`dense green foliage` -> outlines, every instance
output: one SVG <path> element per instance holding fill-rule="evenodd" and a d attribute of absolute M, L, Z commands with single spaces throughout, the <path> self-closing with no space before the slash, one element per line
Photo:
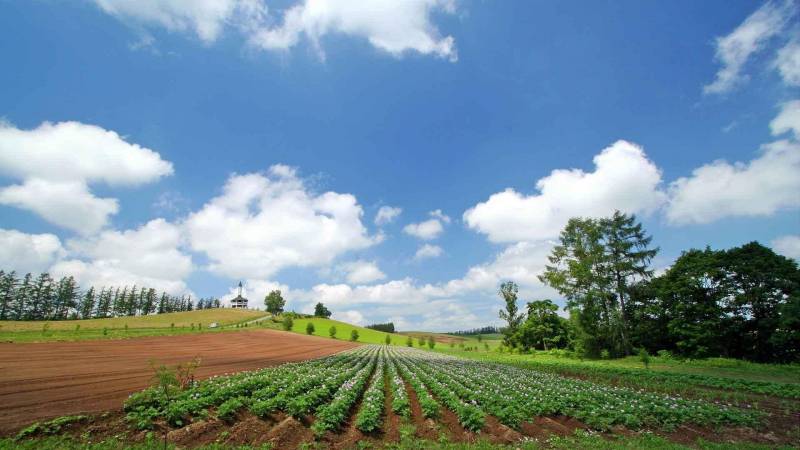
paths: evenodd
<path fill-rule="evenodd" d="M 273 290 L 265 297 L 264 302 L 267 312 L 268 312 L 274 315 L 278 315 L 282 313 L 284 309 L 286 301 L 282 296 L 281 290 Z"/>
<path fill-rule="evenodd" d="M 388 333 L 396 333 L 395 327 L 393 322 L 388 322 L 386 323 L 381 323 L 366 325 L 365 328 L 381 331 Z"/>
<path fill-rule="evenodd" d="M 315 305 L 314 316 L 314 317 L 327 318 L 329 318 L 332 314 L 332 312 L 320 302 L 319 302 Z"/>
<path fill-rule="evenodd" d="M 136 286 L 89 288 L 82 293 L 73 276 L 64 277 L 56 281 L 46 271 L 35 277 L 29 273 L 19 279 L 15 271 L 8 272 L 0 271 L 0 320 L 53 320 L 83 319 L 168 313 L 198 309 L 218 308 L 222 305 L 217 298 L 202 298 L 196 304 L 187 296 L 176 297 L 163 292 L 159 295 L 155 289 Z"/>
<path fill-rule="evenodd" d="M 508 324 L 503 330 L 505 346 L 525 350 L 536 349 L 567 348 L 580 355 L 605 358 L 665 351 L 683 357 L 699 357 L 720 356 L 766 362 L 787 362 L 800 360 L 800 270 L 797 263 L 755 242 L 727 250 L 690 250 L 683 253 L 665 273 L 654 277 L 649 263 L 659 249 L 650 247 L 651 240 L 635 217 L 617 212 L 610 218 L 572 218 L 561 233 L 559 244 L 554 247 L 540 280 L 558 291 L 566 300 L 569 319 L 559 318 L 556 306 L 549 300 L 534 300 L 527 303 L 527 314 L 520 313 L 516 304 L 518 288 L 513 282 L 504 282 L 499 289 L 505 305 L 499 316 Z"/>

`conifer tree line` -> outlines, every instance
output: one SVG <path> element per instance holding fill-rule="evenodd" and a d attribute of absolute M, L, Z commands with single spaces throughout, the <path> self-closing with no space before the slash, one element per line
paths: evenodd
<path fill-rule="evenodd" d="M 504 282 L 499 289 L 506 306 L 499 315 L 508 325 L 502 329 L 506 346 L 523 350 L 562 348 L 587 356 L 616 357 L 644 351 L 663 352 L 686 357 L 704 357 L 721 356 L 765 362 L 800 361 L 800 270 L 796 261 L 777 254 L 755 241 L 726 250 L 694 249 L 683 252 L 663 274 L 655 275 L 650 263 L 659 250 L 651 245 L 652 240 L 634 216 L 616 212 L 611 218 L 570 218 L 553 249 L 540 281 L 556 290 L 566 301 L 567 318 L 559 316 L 557 304 L 548 299 L 530 301 L 522 312 L 517 305 L 518 288 L 514 282 Z"/>
<path fill-rule="evenodd" d="M 73 276 L 67 276 L 55 281 L 47 271 L 34 277 L 30 272 L 20 278 L 15 271 L 7 272 L 0 269 L 0 320 L 58 320 L 99 318 L 156 314 L 222 307 L 220 300 L 215 298 L 202 298 L 195 305 L 190 296 L 174 296 L 151 288 L 136 286 L 89 288 L 82 292 Z"/>

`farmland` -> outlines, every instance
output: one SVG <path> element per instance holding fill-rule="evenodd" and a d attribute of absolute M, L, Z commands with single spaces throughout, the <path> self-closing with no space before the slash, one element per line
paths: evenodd
<path fill-rule="evenodd" d="M 92 426 L 101 435 L 126 429 L 127 443 L 144 442 L 166 434 L 171 443 L 186 446 L 213 444 L 269 445 L 273 448 L 295 448 L 303 442 L 323 447 L 338 448 L 394 443 L 402 448 L 427 448 L 435 442 L 453 442 L 485 448 L 509 445 L 538 448 L 542 445 L 553 448 L 591 447 L 622 439 L 619 445 L 680 448 L 669 442 L 687 433 L 695 438 L 708 437 L 727 429 L 737 439 L 766 442 L 756 432 L 769 424 L 770 412 L 731 403 L 705 400 L 566 377 L 550 372 L 487 361 L 478 361 L 398 346 L 367 345 L 327 357 L 195 381 L 183 388 L 157 385 L 132 395 L 124 402 L 124 412 L 97 419 Z M 86 432 L 86 425 L 74 424 L 73 435 Z M 793 442 L 791 434 L 776 437 L 777 442 Z"/>
<path fill-rule="evenodd" d="M 296 335 L 270 330 L 249 328 L 239 332 L 223 333 L 198 333 L 173 336 L 155 336 L 115 341 L 85 341 L 75 342 L 0 344 L 0 434 L 8 433 L 29 422 L 60 416 L 112 410 L 119 407 L 128 395 L 149 385 L 153 374 L 149 361 L 172 365 L 199 358 L 200 364 L 194 376 L 202 377 L 255 369 L 332 354 L 356 346 L 350 343 Z"/>
<path fill-rule="evenodd" d="M 234 327 L 265 316 L 264 312 L 252 310 L 224 308 L 214 308 L 212 309 L 139 316 L 76 320 L 40 321 L 0 321 L 0 342 L 34 342 L 69 341 L 175 335 L 203 331 L 219 331 L 225 327 Z M 221 328 L 210 329 L 209 325 L 216 322 Z"/>

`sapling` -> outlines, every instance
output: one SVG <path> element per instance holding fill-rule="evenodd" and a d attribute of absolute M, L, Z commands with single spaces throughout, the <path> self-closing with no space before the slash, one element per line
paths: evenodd
<path fill-rule="evenodd" d="M 408 336 L 406 342 L 406 346 L 409 347 L 413 347 L 413 340 L 411 336 Z"/>
<path fill-rule="evenodd" d="M 387 334 L 385 338 L 385 344 L 387 345 L 391 345 L 391 335 Z"/>
<path fill-rule="evenodd" d="M 293 327 L 293 318 L 289 315 L 288 315 L 284 317 L 282 324 L 284 331 L 291 331 Z"/>
<path fill-rule="evenodd" d="M 337 330 L 335 325 L 332 325 L 329 329 L 329 335 L 331 338 L 335 338 L 337 333 Z"/>
<path fill-rule="evenodd" d="M 351 341 L 356 342 L 354 341 L 358 341 L 359 337 L 359 334 L 357 330 L 353 329 L 351 332 Z"/>
<path fill-rule="evenodd" d="M 306 327 L 306 333 L 309 335 L 313 335 L 315 331 L 315 327 L 313 323 L 314 322 L 308 322 L 307 326 Z"/>

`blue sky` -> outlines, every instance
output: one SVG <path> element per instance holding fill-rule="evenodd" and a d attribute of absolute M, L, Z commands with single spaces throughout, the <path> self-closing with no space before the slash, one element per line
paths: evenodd
<path fill-rule="evenodd" d="M 337 317 L 362 323 L 393 320 L 402 327 L 447 330 L 496 322 L 498 283 L 509 278 L 520 283 L 523 300 L 558 296 L 536 280 L 550 247 L 568 217 L 606 215 L 616 208 L 639 215 L 661 250 L 655 267 L 666 268 L 682 250 L 708 245 L 719 249 L 757 240 L 792 258 L 800 258 L 800 101 L 800 37 L 796 2 L 709 1 L 641 2 L 493 2 L 458 0 L 376 1 L 367 5 L 346 1 L 221 0 L 210 6 L 183 0 L 102 0 L 71 2 L 43 1 L 0 1 L 0 117 L 0 264 L 2 268 L 75 275 L 84 286 L 135 283 L 198 296 L 226 296 L 240 278 L 258 303 L 269 289 L 281 288 L 294 308 L 307 311 L 317 300 L 330 304 Z M 380 208 L 398 213 L 375 223 Z"/>

